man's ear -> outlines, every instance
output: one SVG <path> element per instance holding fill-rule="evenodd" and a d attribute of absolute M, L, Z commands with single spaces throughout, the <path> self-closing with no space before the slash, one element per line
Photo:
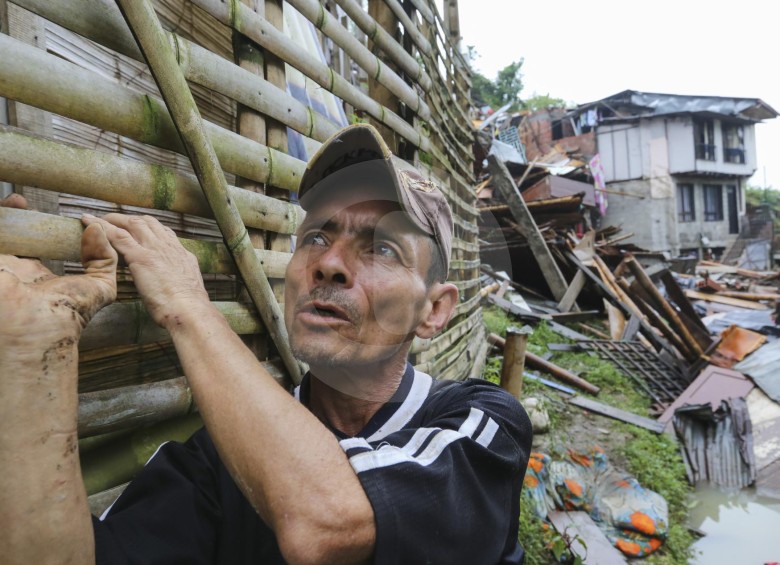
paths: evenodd
<path fill-rule="evenodd" d="M 448 283 L 434 283 L 429 291 L 428 297 L 430 309 L 425 319 L 423 319 L 417 327 L 415 333 L 420 339 L 429 339 L 433 337 L 441 331 L 446 326 L 453 314 L 458 301 L 458 289 L 454 284 Z"/>

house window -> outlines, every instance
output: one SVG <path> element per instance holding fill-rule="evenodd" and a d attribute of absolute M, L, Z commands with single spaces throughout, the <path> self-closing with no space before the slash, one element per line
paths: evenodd
<path fill-rule="evenodd" d="M 724 162 L 744 164 L 745 159 L 744 127 L 740 124 L 724 124 L 722 125 Z"/>
<path fill-rule="evenodd" d="M 677 187 L 677 200 L 678 222 L 691 222 L 695 220 L 695 211 L 693 195 L 693 185 L 689 184 L 679 184 Z"/>
<path fill-rule="evenodd" d="M 722 221 L 724 218 L 722 191 L 722 187 L 719 185 L 704 185 L 704 221 Z"/>
<path fill-rule="evenodd" d="M 694 119 L 694 134 L 696 159 L 711 161 L 716 161 L 715 155 L 716 151 L 714 133 L 714 124 L 713 120 L 705 119 Z"/>

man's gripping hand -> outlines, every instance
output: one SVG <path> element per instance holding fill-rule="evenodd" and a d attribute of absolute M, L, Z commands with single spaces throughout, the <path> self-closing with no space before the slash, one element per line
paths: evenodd
<path fill-rule="evenodd" d="M 102 226 L 97 225 L 86 228 L 81 241 L 81 257 L 86 272 L 82 275 L 60 277 L 54 275 L 36 260 L 19 258 L 7 255 L 0 255 L 0 317 L 3 321 L 0 331 L 5 346 L 22 347 L 15 352 L 20 353 L 27 349 L 27 343 L 34 346 L 48 339 L 48 343 L 64 340 L 77 340 L 83 328 L 96 312 L 116 299 L 116 275 L 117 255 L 110 245 Z"/>
<path fill-rule="evenodd" d="M 209 298 L 204 286 L 196 258 L 181 245 L 174 232 L 151 216 L 130 216 L 119 214 L 109 214 L 100 219 L 86 214 L 82 220 L 89 226 L 98 225 L 104 229 L 110 243 L 125 258 L 136 286 L 143 299 L 147 310 L 156 323 L 169 330 L 177 324 L 178 316 L 199 303 L 209 303 Z"/>

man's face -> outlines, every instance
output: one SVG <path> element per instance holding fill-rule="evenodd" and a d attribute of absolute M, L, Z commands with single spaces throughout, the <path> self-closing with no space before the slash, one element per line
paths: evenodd
<path fill-rule="evenodd" d="M 425 276 L 431 260 L 431 247 L 425 240 L 426 236 L 414 227 L 395 202 L 380 199 L 379 191 L 370 187 L 328 188 L 327 198 L 321 198 L 311 209 L 299 230 L 296 249 L 286 271 L 285 320 L 294 354 L 311 365 L 335 367 L 376 363 L 389 358 L 413 337 L 416 329 L 429 310 Z"/>

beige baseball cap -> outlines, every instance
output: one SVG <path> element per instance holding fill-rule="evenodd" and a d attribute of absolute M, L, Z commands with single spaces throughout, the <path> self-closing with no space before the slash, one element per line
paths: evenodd
<path fill-rule="evenodd" d="M 304 195 L 319 182 L 336 172 L 352 165 L 372 161 L 379 161 L 385 165 L 400 205 L 412 223 L 425 233 L 434 238 L 448 271 L 453 237 L 453 222 L 451 209 L 445 197 L 436 183 L 423 177 L 413 166 L 394 156 L 376 129 L 368 124 L 355 124 L 342 129 L 325 142 L 310 160 L 301 180 L 298 195 L 303 209 L 308 210 Z"/>

